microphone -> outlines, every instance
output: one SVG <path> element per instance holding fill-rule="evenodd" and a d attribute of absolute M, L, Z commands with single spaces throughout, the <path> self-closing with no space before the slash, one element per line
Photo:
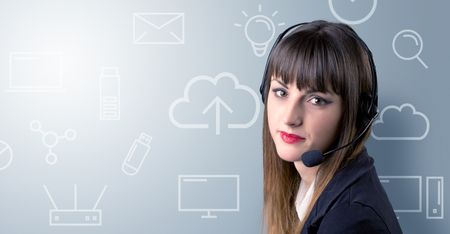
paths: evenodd
<path fill-rule="evenodd" d="M 320 150 L 313 150 L 305 152 L 301 157 L 301 161 L 302 160 L 305 166 L 309 167 L 313 167 L 318 165 L 322 163 L 325 159 L 325 157 L 326 155 L 321 153 Z"/>
<path fill-rule="evenodd" d="M 347 147 L 353 144 L 359 139 L 363 136 L 363 135 L 369 128 L 369 127 L 379 114 L 377 112 L 374 117 L 369 121 L 362 132 L 350 142 L 342 146 L 341 146 L 322 154 L 323 153 L 319 150 L 314 150 L 308 151 L 302 154 L 301 159 L 305 166 L 309 167 L 313 167 L 318 165 L 325 161 L 327 155 L 329 155 L 337 151 Z"/>

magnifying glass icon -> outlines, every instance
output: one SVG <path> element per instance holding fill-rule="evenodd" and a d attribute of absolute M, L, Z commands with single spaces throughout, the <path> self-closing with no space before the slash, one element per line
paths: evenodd
<path fill-rule="evenodd" d="M 416 59 L 427 69 L 429 68 L 419 56 L 421 54 L 423 47 L 423 42 L 421 37 L 416 31 L 408 29 L 406 29 L 399 32 L 394 36 L 392 44 L 393 50 L 396 55 L 401 59 L 406 60 L 411 60 Z M 415 43 L 415 45 L 418 49 L 417 53 L 411 56 L 406 57 L 399 54 L 397 50 L 395 45 L 397 40 L 400 36 L 403 38 L 411 38 Z"/>

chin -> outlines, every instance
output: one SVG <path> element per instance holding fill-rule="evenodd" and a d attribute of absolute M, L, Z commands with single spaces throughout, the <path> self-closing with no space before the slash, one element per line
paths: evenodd
<path fill-rule="evenodd" d="M 290 162 L 299 161 L 302 153 L 298 152 L 294 152 L 291 150 L 277 150 L 278 155 L 282 160 Z"/>

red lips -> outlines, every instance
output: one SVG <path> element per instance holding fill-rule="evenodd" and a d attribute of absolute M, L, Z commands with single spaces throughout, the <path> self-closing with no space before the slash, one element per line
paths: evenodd
<path fill-rule="evenodd" d="M 280 134 L 281 137 L 284 142 L 288 144 L 294 144 L 304 140 L 306 139 L 295 134 L 290 134 L 283 131 L 281 131 Z"/>

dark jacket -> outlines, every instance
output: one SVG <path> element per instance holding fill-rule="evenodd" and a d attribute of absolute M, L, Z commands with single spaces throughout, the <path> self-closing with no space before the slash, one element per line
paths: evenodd
<path fill-rule="evenodd" d="M 356 159 L 352 161 L 346 166 L 337 172 L 318 199 L 305 223 L 302 234 L 323 233 L 323 234 L 340 233 L 362 233 L 366 234 L 377 233 L 391 233 L 395 234 L 402 233 L 401 229 L 395 214 L 386 194 L 380 182 L 374 166 L 374 160 L 367 153 L 365 148 Z"/>

